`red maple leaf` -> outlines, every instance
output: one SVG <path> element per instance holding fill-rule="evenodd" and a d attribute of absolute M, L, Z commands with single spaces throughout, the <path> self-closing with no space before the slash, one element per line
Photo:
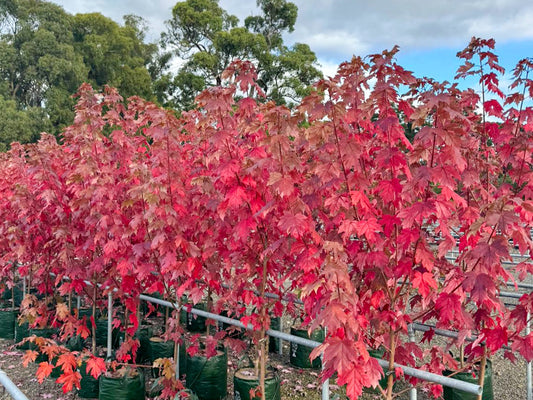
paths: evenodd
<path fill-rule="evenodd" d="M 98 379 L 99 376 L 106 371 L 106 365 L 104 359 L 97 357 L 92 356 L 86 360 L 86 370 L 93 378 Z"/>
<path fill-rule="evenodd" d="M 527 362 L 533 361 L 533 334 L 529 334 L 528 336 L 522 337 L 515 337 L 511 346 L 512 350 L 519 353 Z"/>
<path fill-rule="evenodd" d="M 499 303 L 496 297 L 496 286 L 492 277 L 484 273 L 471 272 L 467 274 L 463 284 L 464 289 L 470 292 L 472 300 L 479 304 L 488 303 L 489 306 L 493 306 Z"/>
<path fill-rule="evenodd" d="M 62 384 L 63 394 L 73 390 L 75 388 L 80 389 L 80 384 L 81 376 L 79 372 L 74 370 L 75 371 L 64 372 L 56 381 L 56 383 Z"/>
<path fill-rule="evenodd" d="M 427 297 L 432 289 L 438 289 L 438 284 L 431 273 L 427 272 L 415 271 L 414 276 L 412 281 L 413 287 L 418 289 L 419 293 L 424 297 Z"/>
<path fill-rule="evenodd" d="M 308 220 L 306 216 L 300 213 L 294 214 L 287 212 L 280 219 L 278 223 L 278 227 L 284 232 L 296 238 L 302 237 L 306 233 L 309 231 Z"/>
<path fill-rule="evenodd" d="M 39 382 L 39 383 L 43 383 L 43 381 L 52 373 L 54 366 L 47 362 L 41 362 L 36 372 L 36 376 Z"/>

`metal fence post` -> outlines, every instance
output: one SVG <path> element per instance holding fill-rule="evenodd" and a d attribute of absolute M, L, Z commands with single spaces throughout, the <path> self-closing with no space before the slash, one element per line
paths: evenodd
<path fill-rule="evenodd" d="M 111 360 L 112 352 L 112 316 L 113 310 L 112 295 L 112 291 L 109 291 L 108 296 L 108 311 L 107 332 L 108 336 L 107 337 L 107 358 Z"/>
<path fill-rule="evenodd" d="M 329 379 L 328 379 L 323 383 L 322 388 L 322 400 L 329 400 Z M 323 355 L 322 353 L 320 357 L 321 359 L 322 371 L 324 368 L 323 359 Z M 324 335 L 326 338 L 327 334 L 327 328 L 324 328 Z"/>
<path fill-rule="evenodd" d="M 409 324 L 408 327 L 408 333 L 409 341 L 413 343 L 416 341 L 414 330 L 412 324 Z M 412 387 L 409 392 L 409 400 L 417 400 L 417 391 L 416 387 Z"/>
<path fill-rule="evenodd" d="M 533 400 L 533 392 L 531 388 L 531 361 L 526 364 L 526 386 L 527 400 Z M 527 313 L 526 334 L 528 336 L 531 332 L 531 324 L 530 326 L 529 319 L 530 315 L 531 314 Z"/>
<path fill-rule="evenodd" d="M 278 338 L 278 354 L 281 355 L 283 354 L 283 340 L 280 338 Z M 283 331 L 283 315 L 279 317 L 280 323 L 279 330 L 282 331 Z"/>

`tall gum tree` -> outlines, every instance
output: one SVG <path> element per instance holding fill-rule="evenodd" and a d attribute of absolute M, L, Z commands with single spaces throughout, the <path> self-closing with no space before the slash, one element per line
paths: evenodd
<path fill-rule="evenodd" d="M 199 93 L 199 89 L 220 84 L 222 72 L 234 61 L 239 59 L 252 61 L 256 65 L 258 76 L 258 83 L 268 99 L 275 100 L 278 104 L 293 103 L 309 93 L 309 86 L 321 76 L 315 55 L 308 45 L 297 43 L 291 47 L 284 45 L 282 35 L 293 30 L 297 15 L 297 7 L 292 3 L 281 0 L 263 0 L 256 2 L 262 14 L 246 18 L 244 26 L 239 26 L 238 18 L 229 14 L 218 5 L 218 0 L 188 0 L 176 3 L 172 12 L 172 17 L 167 23 L 167 30 L 162 37 L 164 43 L 176 53 L 184 61 L 174 79 L 168 95 L 177 107 L 187 109 L 191 107 L 195 96 Z"/>

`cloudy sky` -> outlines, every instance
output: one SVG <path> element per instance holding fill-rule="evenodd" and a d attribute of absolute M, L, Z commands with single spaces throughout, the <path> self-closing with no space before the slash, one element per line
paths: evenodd
<path fill-rule="evenodd" d="M 292 0 L 298 7 L 299 13 L 295 31 L 285 37 L 286 43 L 302 42 L 310 45 L 317 55 L 325 73 L 332 74 L 340 62 L 350 59 L 353 54 L 363 56 L 391 48 L 396 44 L 400 46 L 399 63 L 419 76 L 425 75 L 442 80 L 452 80 L 459 62 L 454 55 L 466 46 L 472 36 L 496 39 L 496 52 L 500 57 L 501 63 L 509 72 L 519 59 L 533 56 L 533 1 L 527 0 Z M 122 22 L 122 15 L 132 13 L 144 17 L 151 27 L 150 38 L 155 40 L 165 28 L 164 21 L 170 18 L 172 7 L 177 1 L 167 0 L 53 0 L 71 13 L 100 12 L 118 22 Z M 221 7 L 243 20 L 247 16 L 257 12 L 255 0 L 220 0 Z"/>

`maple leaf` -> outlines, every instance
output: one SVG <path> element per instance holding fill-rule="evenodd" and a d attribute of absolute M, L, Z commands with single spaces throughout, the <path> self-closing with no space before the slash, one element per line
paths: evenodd
<path fill-rule="evenodd" d="M 305 233 L 309 231 L 308 220 L 306 216 L 300 213 L 294 214 L 287 212 L 280 218 L 278 223 L 278 227 L 284 232 L 296 238 L 302 237 Z"/>
<path fill-rule="evenodd" d="M 104 359 L 97 357 L 92 356 L 86 360 L 86 370 L 94 379 L 98 379 L 98 378 L 102 373 L 106 372 L 106 365 Z"/>
<path fill-rule="evenodd" d="M 435 308 L 439 313 L 439 321 L 454 321 L 457 316 L 461 314 L 461 303 L 460 298 L 457 294 L 453 293 L 441 293 L 435 303 Z M 434 334 L 434 331 L 431 332 Z"/>
<path fill-rule="evenodd" d="M 418 289 L 419 293 L 424 297 L 427 297 L 431 291 L 431 289 L 438 289 L 438 284 L 431 273 L 427 272 L 414 271 L 414 277 L 412 280 L 413 287 Z"/>
<path fill-rule="evenodd" d="M 431 385 L 430 387 L 430 391 L 433 397 L 436 398 L 440 398 L 443 394 L 443 389 L 442 385 Z"/>
<path fill-rule="evenodd" d="M 374 217 L 370 217 L 360 221 L 355 221 L 355 230 L 358 236 L 365 236 L 368 242 L 372 244 L 376 242 L 379 237 L 379 233 L 383 230 L 381 226 Z"/>
<path fill-rule="evenodd" d="M 27 367 L 30 362 L 34 362 L 39 354 L 37 351 L 33 350 L 27 350 L 24 354 L 22 358 L 24 368 L 25 367 Z"/>
<path fill-rule="evenodd" d="M 56 312 L 57 318 L 61 321 L 63 321 L 66 317 L 70 315 L 70 313 L 68 307 L 65 303 L 58 303 L 56 306 Z"/>
<path fill-rule="evenodd" d="M 43 383 L 44 380 L 52 373 L 53 369 L 53 365 L 47 362 L 41 362 L 36 372 L 36 376 L 39 382 L 39 383 Z"/>
<path fill-rule="evenodd" d="M 333 365 L 339 374 L 343 374 L 351 370 L 352 364 L 356 361 L 355 354 L 355 348 L 353 340 L 346 338 L 332 337 L 327 341 L 325 345 L 315 348 L 311 353 L 311 358 L 316 358 L 323 350 L 323 355 L 326 362 L 325 369 L 329 366 Z"/>
<path fill-rule="evenodd" d="M 415 257 L 415 261 L 418 263 L 422 264 L 428 271 L 432 270 L 435 260 L 433 252 L 427 249 L 427 248 L 423 243 L 419 243 L 419 244 L 416 249 Z"/>
<path fill-rule="evenodd" d="M 395 178 L 391 180 L 381 180 L 378 184 L 377 190 L 379 191 L 382 198 L 385 202 L 397 204 L 398 195 L 401 193 L 402 189 L 399 179 Z"/>
<path fill-rule="evenodd" d="M 533 361 L 533 334 L 530 334 L 524 337 L 518 337 L 514 338 L 513 342 L 511 345 L 512 350 L 519 353 L 527 362 Z"/>
<path fill-rule="evenodd" d="M 428 217 L 435 212 L 435 208 L 433 203 L 429 201 L 419 201 L 408 207 L 403 209 L 398 213 L 398 217 L 402 219 L 402 228 L 412 228 L 415 223 L 420 224 Z"/>
<path fill-rule="evenodd" d="M 60 355 L 56 364 L 56 366 L 61 366 L 61 370 L 66 373 L 71 371 L 76 370 L 77 365 L 77 361 L 75 355 L 72 353 L 68 352 Z"/>
<path fill-rule="evenodd" d="M 472 300 L 480 305 L 486 303 L 489 307 L 497 306 L 499 302 L 496 297 L 497 288 L 492 277 L 484 273 L 471 272 L 467 274 L 463 284 L 464 289 L 470 292 Z"/>
<path fill-rule="evenodd" d="M 228 208 L 232 209 L 240 207 L 248 201 L 248 195 L 245 189 L 241 186 L 235 186 L 229 190 L 226 196 Z"/>
<path fill-rule="evenodd" d="M 482 332 L 486 339 L 487 346 L 493 353 L 500 349 L 505 345 L 507 345 L 508 341 L 508 331 L 505 327 L 497 326 L 491 329 L 483 329 Z"/>
<path fill-rule="evenodd" d="M 284 175 L 278 172 L 272 172 L 269 178 L 268 185 L 272 186 L 282 198 L 291 196 L 296 192 L 295 183 L 290 176 Z"/>
<path fill-rule="evenodd" d="M 86 325 L 87 324 L 78 324 L 76 328 L 76 335 L 78 335 L 82 337 L 84 339 L 86 339 L 91 333 L 89 329 Z"/>
<path fill-rule="evenodd" d="M 80 389 L 80 383 L 81 377 L 80 373 L 74 370 L 75 371 L 64 372 L 56 381 L 56 383 L 62 384 L 62 388 L 63 394 L 73 390 L 73 388 Z"/>

